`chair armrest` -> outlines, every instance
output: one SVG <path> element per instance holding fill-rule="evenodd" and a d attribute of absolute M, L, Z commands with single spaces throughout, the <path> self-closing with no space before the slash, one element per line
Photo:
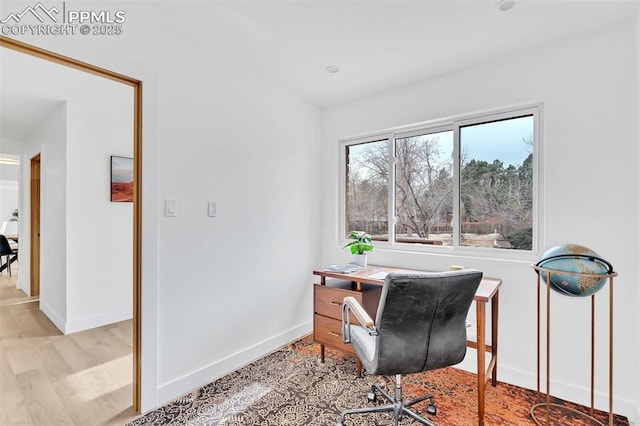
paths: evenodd
<path fill-rule="evenodd" d="M 357 319 L 360 324 L 366 327 L 373 327 L 374 322 L 368 314 L 356 299 L 352 296 L 344 297 L 343 304 L 348 306 L 348 308 L 354 315 Z"/>
<path fill-rule="evenodd" d="M 353 313 L 356 319 L 363 327 L 367 329 L 368 334 L 372 336 L 377 336 L 378 332 L 374 325 L 374 322 L 357 300 L 353 297 L 348 296 L 344 298 L 342 306 L 342 325 L 343 343 L 351 343 L 351 330 L 350 325 L 351 313 Z"/>

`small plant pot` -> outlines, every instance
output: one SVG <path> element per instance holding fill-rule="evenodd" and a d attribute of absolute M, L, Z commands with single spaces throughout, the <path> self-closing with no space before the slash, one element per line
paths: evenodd
<path fill-rule="evenodd" d="M 355 261 L 354 263 L 359 266 L 366 267 L 367 265 L 367 254 L 365 253 L 363 254 L 355 254 L 354 257 Z"/>

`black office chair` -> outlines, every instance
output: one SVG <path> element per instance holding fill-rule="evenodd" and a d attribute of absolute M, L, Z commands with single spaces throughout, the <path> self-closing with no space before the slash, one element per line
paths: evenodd
<path fill-rule="evenodd" d="M 392 273 L 386 277 L 378 307 L 375 323 L 353 296 L 345 298 L 342 307 L 343 341 L 351 343 L 362 363 L 365 373 L 372 375 L 396 375 L 395 396 L 389 394 L 376 384 L 372 385 L 368 398 L 370 402 L 375 402 L 379 393 L 390 403 L 383 405 L 347 410 L 341 413 L 337 426 L 344 426 L 345 415 L 387 411 L 394 412 L 395 426 L 406 415 L 423 424 L 436 426 L 430 421 L 408 408 L 421 401 L 429 400 L 427 411 L 434 416 L 437 412 L 433 395 L 426 395 L 407 401 L 403 401 L 401 375 L 442 368 L 460 363 L 466 355 L 466 317 L 476 291 L 482 278 L 482 272 L 475 270 L 468 270 L 435 273 L 413 274 Z M 351 324 L 352 313 L 360 324 Z"/>
<path fill-rule="evenodd" d="M 0 234 L 0 259 L 6 255 L 6 262 L 0 265 L 0 271 L 1 273 L 4 269 L 8 269 L 9 275 L 11 277 L 11 263 L 17 261 L 18 253 L 18 249 L 13 249 L 5 236 Z"/>

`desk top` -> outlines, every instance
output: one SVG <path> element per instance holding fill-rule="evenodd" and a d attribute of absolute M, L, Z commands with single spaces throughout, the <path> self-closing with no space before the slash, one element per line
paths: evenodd
<path fill-rule="evenodd" d="M 362 283 L 378 285 L 383 285 L 385 279 L 374 276 L 377 274 L 399 273 L 423 273 L 429 271 L 374 265 L 369 265 L 363 269 L 352 272 L 342 272 L 323 269 L 314 269 L 313 274 L 318 276 L 347 280 L 358 283 Z M 498 290 L 502 282 L 500 279 L 483 277 L 474 298 L 475 301 L 488 302 Z"/>

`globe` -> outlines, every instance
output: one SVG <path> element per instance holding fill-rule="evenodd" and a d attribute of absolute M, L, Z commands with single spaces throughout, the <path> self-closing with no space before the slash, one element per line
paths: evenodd
<path fill-rule="evenodd" d="M 609 274 L 613 272 L 611 264 L 602 258 L 594 251 L 584 246 L 573 244 L 563 244 L 551 248 L 546 251 L 536 266 L 555 271 L 549 273 L 550 287 L 559 293 L 570 296 L 584 297 L 593 295 L 605 285 L 608 277 L 587 276 L 578 274 Z M 548 271 L 538 270 L 541 278 L 546 283 Z M 557 271 L 575 273 L 579 275 L 565 274 Z"/>

